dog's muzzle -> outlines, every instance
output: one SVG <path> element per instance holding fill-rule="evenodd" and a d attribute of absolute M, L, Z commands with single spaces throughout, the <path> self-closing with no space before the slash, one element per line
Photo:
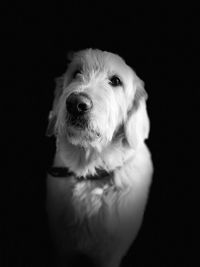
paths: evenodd
<path fill-rule="evenodd" d="M 92 100 L 91 100 L 87 94 L 83 93 L 71 93 L 66 100 L 66 108 L 68 120 L 71 125 L 78 127 L 85 128 L 87 124 L 88 120 L 88 115 L 91 110 L 93 106 Z"/>

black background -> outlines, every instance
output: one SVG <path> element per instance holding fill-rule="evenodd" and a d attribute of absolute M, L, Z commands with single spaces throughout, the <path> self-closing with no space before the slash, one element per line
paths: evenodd
<path fill-rule="evenodd" d="M 192 173 L 195 163 L 195 134 L 197 125 L 193 121 L 199 92 L 198 60 L 197 60 L 199 25 L 198 21 L 199 11 L 197 7 L 187 6 L 165 6 L 159 7 L 130 5 L 97 3 L 92 5 L 87 2 L 81 5 L 75 1 L 62 6 L 48 3 L 46 6 L 26 4 L 8 7 L 2 12 L 1 37 L 3 46 L 1 60 L 3 70 L 1 94 L 1 105 L 3 109 L 1 116 L 1 129 L 6 135 L 2 140 L 2 148 L 6 145 L 6 150 L 2 154 L 7 164 L 2 166 L 1 184 L 0 188 L 1 194 L 1 266 L 51 266 L 52 252 L 46 222 L 45 205 L 45 179 L 47 166 L 51 163 L 54 151 L 54 139 L 45 137 L 48 113 L 53 99 L 54 78 L 59 76 L 65 71 L 67 62 L 67 52 L 91 47 L 109 51 L 119 54 L 133 67 L 141 79 L 145 81 L 145 86 L 149 96 L 148 103 L 148 110 L 151 121 L 151 131 L 148 143 L 153 157 L 155 172 L 150 196 L 143 225 L 137 240 L 125 259 L 122 266 L 157 266 L 161 267 L 182 266 L 194 266 L 191 262 L 193 258 L 193 238 L 194 220 L 193 204 L 191 204 L 192 188 L 197 181 Z"/>

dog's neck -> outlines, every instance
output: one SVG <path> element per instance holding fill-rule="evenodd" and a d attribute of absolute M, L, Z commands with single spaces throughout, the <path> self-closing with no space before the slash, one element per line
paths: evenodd
<path fill-rule="evenodd" d="M 103 148 L 101 152 L 92 147 L 84 148 L 80 146 L 75 146 L 68 142 L 63 142 L 60 139 L 57 143 L 57 152 L 54 161 L 54 166 L 68 168 L 70 172 L 72 172 L 78 177 L 93 176 L 97 174 L 97 170 L 103 170 L 108 173 L 109 173 L 122 166 L 126 160 L 134 155 L 134 151 L 128 147 L 123 145 L 118 142 L 108 144 L 105 148 Z"/>

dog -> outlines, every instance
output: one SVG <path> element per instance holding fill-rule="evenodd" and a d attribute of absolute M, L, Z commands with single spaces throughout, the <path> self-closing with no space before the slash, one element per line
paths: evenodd
<path fill-rule="evenodd" d="M 150 152 L 145 143 L 149 134 L 150 124 L 146 106 L 147 93 L 144 88 L 144 83 L 119 55 L 95 49 L 86 49 L 70 55 L 70 62 L 66 71 L 56 82 L 55 96 L 52 109 L 49 114 L 49 123 L 47 129 L 47 136 L 56 136 L 56 152 L 52 166 L 47 177 L 47 209 L 49 225 L 58 256 L 57 266 L 83 266 L 83 260 L 87 260 L 87 266 L 116 267 L 120 265 L 122 259 L 135 239 L 140 228 L 147 201 L 153 173 L 153 165 Z"/>

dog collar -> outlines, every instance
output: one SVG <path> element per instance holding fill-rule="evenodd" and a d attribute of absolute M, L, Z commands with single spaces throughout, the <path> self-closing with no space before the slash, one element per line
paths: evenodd
<path fill-rule="evenodd" d="M 88 175 L 84 177 L 85 176 L 77 176 L 74 172 L 70 171 L 67 167 L 50 167 L 48 171 L 49 174 L 54 177 L 57 178 L 65 177 L 66 178 L 70 176 L 74 176 L 79 180 L 89 180 L 102 179 L 106 177 L 107 176 L 111 176 L 113 175 L 113 171 L 109 172 L 105 170 L 100 169 L 96 169 L 96 174 L 94 175 Z"/>

